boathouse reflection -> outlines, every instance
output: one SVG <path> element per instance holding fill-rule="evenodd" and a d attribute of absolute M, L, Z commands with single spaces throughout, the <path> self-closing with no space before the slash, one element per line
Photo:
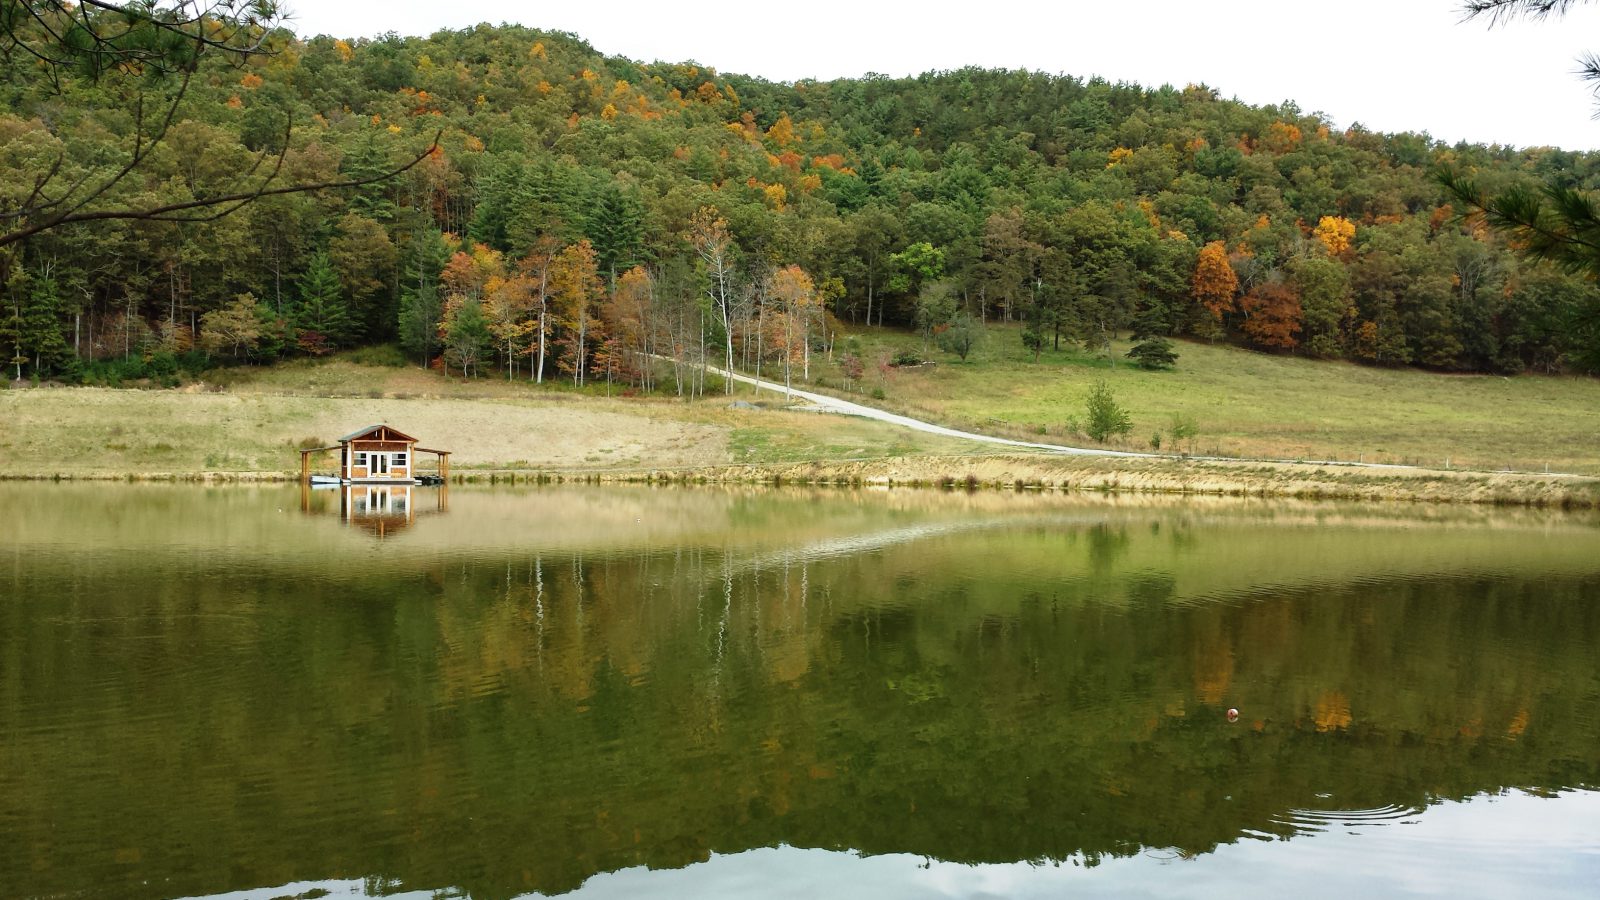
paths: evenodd
<path fill-rule="evenodd" d="M 446 483 L 433 488 L 408 485 L 349 483 L 341 485 L 322 485 L 302 484 L 301 507 L 303 513 L 314 515 L 337 515 L 347 525 L 361 528 L 381 539 L 412 527 L 419 516 L 443 514 L 449 510 L 449 488 Z"/>

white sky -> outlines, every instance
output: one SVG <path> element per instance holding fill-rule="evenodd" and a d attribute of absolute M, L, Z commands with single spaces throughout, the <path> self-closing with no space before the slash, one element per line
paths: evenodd
<path fill-rule="evenodd" d="M 1600 3 L 1580 6 L 1565 18 L 1488 28 L 1484 22 L 1460 23 L 1459 0 L 1213 0 L 1127 0 L 1115 4 L 1094 0 L 880 3 L 761 2 L 757 0 L 519 2 L 502 0 L 288 0 L 292 27 L 303 35 L 369 36 L 388 31 L 411 35 L 501 21 L 576 33 L 602 52 L 641 60 L 694 61 L 720 70 L 786 81 L 806 77 L 824 79 L 874 72 L 903 75 L 972 64 L 1133 81 L 1152 86 L 1205 82 L 1225 95 L 1260 104 L 1292 99 L 1305 111 L 1323 111 L 1341 128 L 1357 120 L 1375 131 L 1425 130 L 1438 139 L 1600 150 L 1600 128 L 1589 87 L 1574 75 L 1580 53 L 1600 50 Z"/>

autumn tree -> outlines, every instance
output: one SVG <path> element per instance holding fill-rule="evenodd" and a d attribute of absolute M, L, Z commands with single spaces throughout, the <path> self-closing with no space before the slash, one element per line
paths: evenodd
<path fill-rule="evenodd" d="M 134 94 L 128 105 L 135 125 L 122 162 L 104 170 L 74 175 L 61 158 L 38 157 L 19 196 L 0 201 L 0 249 L 68 225 L 119 220 L 212 223 L 265 197 L 361 186 L 388 180 L 418 164 L 436 147 L 436 143 L 404 165 L 385 168 L 368 178 L 341 178 L 297 183 L 284 178 L 287 141 L 274 153 L 263 153 L 237 171 L 226 187 L 183 197 L 153 197 L 124 190 L 139 174 L 159 164 L 160 157 L 172 148 L 168 139 L 196 74 L 206 60 L 220 59 L 237 66 L 273 54 L 283 15 L 273 0 L 140 0 L 133 2 L 46 0 L 0 0 L 0 52 L 7 61 L 28 59 L 39 82 L 60 95 L 75 76 L 93 84 L 114 79 Z M 0 256 L 1 279 L 10 259 Z"/>
<path fill-rule="evenodd" d="M 1345 218 L 1336 216 L 1322 216 L 1314 230 L 1314 235 L 1325 248 L 1330 256 L 1338 257 L 1347 253 L 1351 248 L 1356 229 L 1354 223 Z"/>
<path fill-rule="evenodd" d="M 1332 136 L 1319 116 L 1284 107 L 1252 107 L 1199 88 L 1178 94 L 1035 73 L 970 70 L 913 79 L 846 80 L 822 104 L 801 85 L 760 85 L 746 102 L 713 77 L 595 55 L 569 36 L 494 28 L 408 40 L 293 40 L 280 28 L 239 72 L 214 51 L 152 83 L 106 68 L 97 80 L 13 50 L 0 112 L 0 230 L 42 224 L 141 159 L 82 213 L 169 209 L 148 219 L 79 218 L 0 248 L 0 272 L 51 273 L 57 311 L 36 316 L 101 378 L 97 359 L 184 353 L 202 316 L 247 291 L 293 322 L 295 278 L 324 249 L 356 321 L 342 345 L 400 337 L 409 358 L 435 359 L 456 310 L 475 296 L 496 335 L 493 360 L 538 380 L 573 337 L 549 307 L 548 280 L 516 264 L 547 234 L 545 260 L 587 235 L 611 300 L 636 262 L 653 280 L 648 327 L 585 341 L 585 367 L 609 357 L 619 379 L 647 345 L 673 361 L 671 377 L 686 396 L 703 391 L 711 358 L 739 368 L 773 363 L 785 321 L 769 273 L 792 262 L 814 279 L 816 331 L 789 346 L 816 354 L 832 342 L 825 309 L 847 319 L 941 334 L 950 299 L 976 317 L 1011 318 L 1033 353 L 1067 342 L 1101 354 L 1131 327 L 1137 346 L 1185 331 L 1258 345 L 1260 288 L 1278 277 L 1301 295 L 1301 351 L 1479 371 L 1572 371 L 1600 366 L 1600 291 L 1582 266 L 1552 276 L 1513 259 L 1520 250 L 1590 241 L 1581 220 L 1594 160 L 1586 153 L 1440 144 L 1413 133 L 1379 134 L 1354 126 Z M 1493 196 L 1552 180 L 1578 193 L 1539 194 L 1543 218 L 1506 239 L 1454 214 L 1472 210 L 1422 173 L 1448 161 Z M 282 162 L 272 184 L 326 184 L 377 177 L 409 156 L 408 145 L 441 128 L 447 137 L 406 176 L 338 190 L 259 196 L 231 217 L 178 207 L 248 190 Z M 33 13 L 85 16 L 114 38 L 124 3 L 0 3 L 26 20 L 10 40 L 50 41 Z M 1207 304 L 1196 284 L 1201 248 L 1220 243 L 1210 254 L 1233 271 Z M 170 93 L 188 76 L 193 86 L 159 144 L 149 145 Z M 266 319 L 255 362 L 296 343 Z M 433 253 L 441 242 L 466 254 L 451 274 Z M 498 283 L 479 264 L 490 251 L 504 254 Z M 934 250 L 943 258 L 936 277 L 913 264 Z M 0 324 L 10 342 L 20 323 L 15 303 Z M 19 367 L 54 371 L 26 349 Z M 158 0 L 139 9 L 173 11 L 182 0 Z M 308 338 L 302 352 L 324 352 L 334 344 Z M 693 229 L 703 207 L 718 228 Z M 616 311 L 593 306 L 612 333 Z"/>
<path fill-rule="evenodd" d="M 1193 296 L 1215 321 L 1220 321 L 1223 314 L 1234 309 L 1234 300 L 1239 284 L 1238 277 L 1229 261 L 1226 245 L 1220 241 L 1212 241 L 1200 250 L 1192 280 Z"/>
<path fill-rule="evenodd" d="M 603 310 L 608 339 L 609 372 L 613 371 L 629 377 L 638 376 L 641 386 L 648 389 L 649 358 L 653 350 L 651 342 L 651 322 L 655 289 L 655 281 L 650 272 L 641 266 L 636 266 L 621 275 Z"/>
<path fill-rule="evenodd" d="M 506 379 L 512 381 L 523 343 L 536 325 L 528 318 L 533 305 L 531 285 L 526 278 L 515 275 L 508 277 L 502 274 L 496 274 L 488 280 L 485 286 L 483 310 L 490 332 L 503 352 Z"/>
<path fill-rule="evenodd" d="M 517 264 L 518 275 L 526 281 L 533 318 L 532 338 L 528 346 L 531 366 L 530 378 L 542 384 L 546 360 L 547 342 L 551 332 L 551 272 L 560 251 L 559 242 L 553 237 L 546 235 L 535 239 L 530 250 Z"/>
<path fill-rule="evenodd" d="M 792 364 L 798 359 L 802 365 L 802 377 L 809 381 L 810 336 L 813 320 L 818 307 L 814 282 L 810 275 L 798 266 L 791 264 L 776 271 L 772 276 L 770 294 L 778 309 L 781 330 L 777 336 L 778 349 L 782 352 L 786 395 L 792 386 Z"/>
<path fill-rule="evenodd" d="M 692 218 L 689 231 L 690 239 L 702 266 L 706 280 L 706 294 L 719 317 L 724 335 L 726 355 L 725 364 L 729 377 L 725 379 L 725 392 L 731 395 L 733 387 L 732 375 L 734 363 L 734 326 L 737 298 L 733 282 L 734 276 L 732 249 L 733 243 L 727 228 L 727 222 L 714 207 L 701 207 Z"/>
<path fill-rule="evenodd" d="M 1301 326 L 1302 311 L 1299 293 L 1293 284 L 1280 279 L 1274 279 L 1257 286 L 1241 298 L 1239 304 L 1244 316 L 1241 329 L 1257 345 L 1273 349 L 1291 350 L 1298 345 L 1297 336 Z"/>
<path fill-rule="evenodd" d="M 597 321 L 594 305 L 604 294 L 599 277 L 597 255 L 586 239 L 562 249 L 552 263 L 549 277 L 550 291 L 556 319 L 563 331 L 561 342 L 566 350 L 557 365 L 572 376 L 574 385 L 581 387 L 585 381 L 587 358 L 590 344 L 594 341 Z"/>
<path fill-rule="evenodd" d="M 201 344 L 210 353 L 227 355 L 237 360 L 248 359 L 262 336 L 262 323 L 256 299 L 250 292 L 239 295 L 228 305 L 204 314 L 201 318 Z"/>

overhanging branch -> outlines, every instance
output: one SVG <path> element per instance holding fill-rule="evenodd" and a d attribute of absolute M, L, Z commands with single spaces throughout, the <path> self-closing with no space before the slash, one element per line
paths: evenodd
<path fill-rule="evenodd" d="M 278 168 L 254 190 L 234 193 L 140 209 L 117 209 L 82 212 L 76 211 L 55 216 L 0 236 L 0 248 L 18 242 L 46 230 L 69 224 L 92 221 L 115 220 L 136 220 L 170 222 L 207 222 L 217 220 L 262 197 L 327 190 L 359 187 L 391 179 L 413 168 L 438 151 L 441 130 L 427 149 L 402 166 L 368 178 L 291 185 L 273 188 L 267 186 L 278 172 Z M 203 215 L 178 215 L 195 210 L 209 210 Z"/>

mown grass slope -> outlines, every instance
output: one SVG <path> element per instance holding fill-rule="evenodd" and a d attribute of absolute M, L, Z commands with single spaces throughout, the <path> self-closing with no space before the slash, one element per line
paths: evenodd
<path fill-rule="evenodd" d="M 1200 343 L 1178 342 L 1178 367 L 1169 371 L 1143 371 L 1124 358 L 1130 343 L 1117 341 L 1114 361 L 1076 349 L 1045 350 L 1038 362 L 1021 344 L 1019 326 L 991 326 L 978 350 L 964 362 L 902 331 L 862 330 L 853 337 L 867 363 L 867 375 L 849 396 L 943 424 L 1017 437 L 1094 445 L 1070 426 L 1083 421 L 1085 396 L 1095 380 L 1104 378 L 1133 421 L 1133 433 L 1113 447 L 1148 450 L 1152 436 L 1162 434 L 1164 451 L 1172 449 L 1170 430 L 1173 415 L 1187 415 L 1197 422 L 1200 434 L 1181 449 L 1200 454 L 1258 458 L 1382 462 L 1438 467 L 1600 473 L 1600 380 L 1574 377 L 1455 375 L 1272 355 Z M 915 351 L 935 365 L 892 368 L 882 375 L 875 363 L 902 350 Z M 828 367 L 823 379 L 836 388 L 844 383 L 836 367 Z M 869 399 L 877 388 L 884 398 Z"/>

